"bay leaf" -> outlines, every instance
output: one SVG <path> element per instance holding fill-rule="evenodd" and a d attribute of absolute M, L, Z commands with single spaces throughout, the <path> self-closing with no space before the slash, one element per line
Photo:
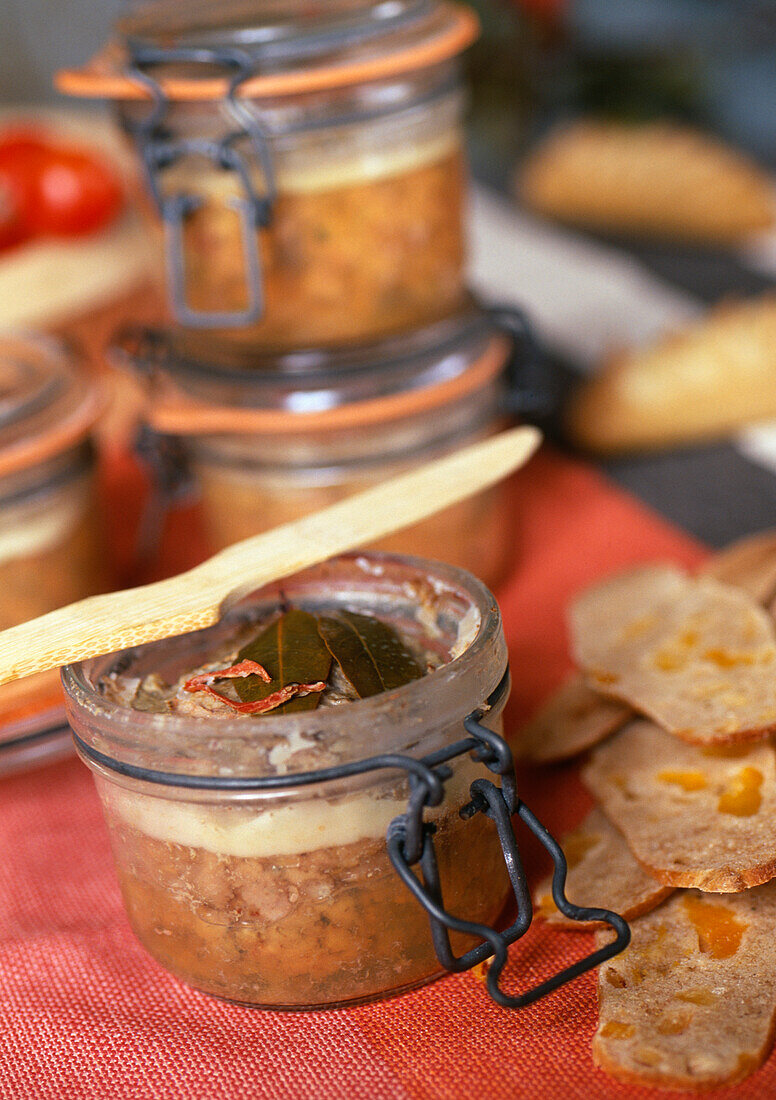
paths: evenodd
<path fill-rule="evenodd" d="M 396 688 L 421 677 L 423 670 L 417 660 L 392 627 L 378 619 L 349 611 L 343 611 L 331 616 L 322 616 L 319 620 L 320 633 L 333 658 L 337 661 L 344 675 L 361 699 Z"/>
<path fill-rule="evenodd" d="M 303 684 L 328 680 L 332 658 L 319 632 L 316 616 L 299 609 L 292 609 L 285 613 L 240 650 L 237 660 L 251 660 L 261 665 L 272 678 L 267 684 L 258 676 L 248 676 L 234 682 L 235 691 L 243 702 L 254 702 L 264 699 L 290 684 L 298 683 Z M 294 698 L 273 710 L 272 714 L 289 713 L 316 709 L 322 692 L 312 692 Z"/>

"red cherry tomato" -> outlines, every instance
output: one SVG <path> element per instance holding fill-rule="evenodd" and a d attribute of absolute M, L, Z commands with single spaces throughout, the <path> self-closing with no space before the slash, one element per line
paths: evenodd
<path fill-rule="evenodd" d="M 74 237 L 89 234 L 110 224 L 122 207 L 123 197 L 121 186 L 112 168 L 98 156 L 75 149 L 49 147 L 44 152 L 34 171 L 33 205 L 30 217 L 32 232 L 39 235 Z"/>
<path fill-rule="evenodd" d="M 32 216 L 35 200 L 35 157 L 29 157 L 26 153 L 7 157 L 0 153 L 0 250 L 5 250 L 22 243 L 33 235 Z"/>
<path fill-rule="evenodd" d="M 7 163 L 20 155 L 25 156 L 42 153 L 48 148 L 49 144 L 43 133 L 32 125 L 21 124 L 10 127 L 0 132 L 0 162 Z"/>

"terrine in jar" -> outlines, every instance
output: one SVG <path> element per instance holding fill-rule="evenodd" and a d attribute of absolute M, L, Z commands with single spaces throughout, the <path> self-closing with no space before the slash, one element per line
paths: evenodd
<path fill-rule="evenodd" d="M 141 943 L 167 969 L 198 989 L 238 1003 L 277 1008 L 329 1007 L 373 999 L 426 982 L 441 972 L 423 905 L 397 878 L 385 840 L 418 788 L 417 762 L 466 738 L 463 719 L 483 708 L 486 727 L 498 733 L 508 688 L 507 655 L 498 607 L 483 584 L 458 569 L 413 559 L 370 554 L 342 557 L 269 587 L 239 604 L 215 627 L 67 668 L 63 672 L 70 718 L 80 753 L 93 772 L 111 834 L 116 866 L 129 918 Z M 433 839 L 445 906 L 469 920 L 491 925 L 502 911 L 510 888 L 497 831 L 484 814 L 460 815 L 471 799 L 471 783 L 491 773 L 471 752 L 459 752 L 450 763 L 439 799 L 429 798 L 424 825 Z M 473 946 L 471 936 L 452 936 L 455 950 Z"/>

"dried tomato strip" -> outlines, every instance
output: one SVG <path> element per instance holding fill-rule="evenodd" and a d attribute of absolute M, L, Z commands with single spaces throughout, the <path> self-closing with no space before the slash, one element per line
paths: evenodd
<path fill-rule="evenodd" d="M 265 683 L 270 683 L 272 678 L 263 666 L 256 662 L 246 659 L 228 668 L 200 674 L 186 681 L 183 688 L 188 692 L 194 692 L 207 689 L 215 680 L 224 679 L 234 679 L 246 677 L 250 675 L 257 675 Z"/>
<path fill-rule="evenodd" d="M 253 702 L 237 702 L 220 697 L 238 712 L 248 714 L 261 714 L 275 709 L 296 696 L 305 695 L 315 692 L 323 691 L 327 685 L 324 681 L 310 683 L 295 683 L 287 685 L 261 700 Z"/>
<path fill-rule="evenodd" d="M 327 685 L 322 681 L 311 683 L 295 683 L 284 686 L 263 699 L 252 702 L 242 702 L 230 699 L 217 691 L 211 686 L 215 680 L 240 678 L 250 675 L 257 675 L 266 683 L 270 683 L 272 679 L 263 666 L 251 660 L 246 659 L 227 669 L 214 671 L 197 675 L 184 683 L 184 690 L 192 693 L 202 691 L 223 702 L 239 713 L 252 714 L 261 714 L 275 709 L 296 696 L 323 691 Z"/>

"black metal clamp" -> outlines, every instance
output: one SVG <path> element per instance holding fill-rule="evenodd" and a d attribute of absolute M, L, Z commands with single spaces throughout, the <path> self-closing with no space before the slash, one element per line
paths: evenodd
<path fill-rule="evenodd" d="M 258 321 L 263 313 L 263 284 L 257 231 L 269 224 L 276 195 L 275 175 L 267 135 L 257 118 L 238 94 L 241 85 L 253 74 L 255 62 L 248 53 L 239 49 L 166 49 L 137 45 L 132 48 L 130 74 L 151 94 L 151 110 L 138 122 L 128 125 L 138 146 L 149 189 L 164 224 L 166 267 L 169 297 L 176 319 L 182 324 L 193 328 L 238 327 Z M 162 173 L 183 158 L 192 156 L 206 159 L 238 179 L 240 194 L 228 201 L 228 206 L 236 211 L 239 219 L 248 303 L 244 309 L 231 311 L 199 311 L 189 306 L 187 299 L 185 251 L 185 221 L 204 202 L 200 195 L 184 191 L 165 195 L 161 180 Z M 173 138 L 165 131 L 164 122 L 169 104 L 165 91 L 149 70 L 166 63 L 191 63 L 222 68 L 231 73 L 224 101 L 238 128 L 217 141 L 200 138 Z M 246 136 L 254 161 L 235 147 Z M 254 180 L 255 167 L 260 169 L 264 184 L 264 192 L 258 193 Z"/>
<path fill-rule="evenodd" d="M 389 858 L 398 875 L 428 914 L 432 939 L 439 962 L 447 971 L 462 972 L 492 957 L 487 976 L 487 992 L 502 1007 L 512 1009 L 525 1007 L 624 950 L 630 941 L 630 927 L 622 917 L 606 909 L 575 906 L 565 897 L 566 859 L 559 844 L 518 796 L 512 751 L 502 737 L 482 724 L 484 713 L 501 703 L 509 687 L 509 669 L 484 706 L 463 719 L 467 737 L 421 758 L 390 753 L 310 772 L 252 778 L 191 775 L 156 771 L 115 760 L 86 743 L 74 732 L 75 743 L 83 756 L 109 770 L 141 781 L 188 789 L 255 791 L 289 789 L 347 778 L 377 770 L 401 770 L 407 773 L 410 786 L 407 810 L 389 824 L 386 841 Z M 517 908 L 517 916 L 510 926 L 502 931 L 452 915 L 444 906 L 433 839 L 436 826 L 424 820 L 424 810 L 440 805 L 445 795 L 445 781 L 451 777 L 450 760 L 467 754 L 501 778 L 500 786 L 482 777 L 470 784 L 470 801 L 458 811 L 464 821 L 482 812 L 493 822 L 498 835 Z M 516 815 L 549 852 L 554 864 L 552 894 L 558 910 L 573 921 L 596 921 L 609 925 L 615 933 L 615 940 L 518 996 L 505 993 L 498 984 L 507 959 L 507 948 L 525 934 L 532 924 L 533 908 L 511 819 Z M 449 939 L 450 930 L 478 938 L 482 942 L 456 958 Z M 417 864 L 421 878 L 412 870 Z"/>
<path fill-rule="evenodd" d="M 542 421 L 557 411 L 559 393 L 555 377 L 549 369 L 545 355 L 525 312 L 515 304 L 496 304 L 488 307 L 487 312 L 494 326 L 509 337 L 512 346 L 506 369 L 507 381 L 507 411 L 511 414 L 532 421 Z"/>
<path fill-rule="evenodd" d="M 423 808 L 438 804 L 436 787 L 428 781 L 410 775 L 411 790 L 407 813 L 393 820 L 386 835 L 389 855 L 396 872 L 428 913 L 432 938 L 439 962 L 449 971 L 461 972 L 492 958 L 487 975 L 488 993 L 500 1006 L 511 1009 L 525 1007 L 624 950 L 630 940 L 630 928 L 621 916 L 605 909 L 576 906 L 565 897 L 566 859 L 560 846 L 529 808 L 518 798 L 512 752 L 502 737 L 482 724 L 483 711 L 470 714 L 463 722 L 469 737 L 423 760 L 431 772 L 444 780 L 451 770 L 437 766 L 468 752 L 502 780 L 499 786 L 485 778 L 475 780 L 470 787 L 471 800 L 458 812 L 465 821 L 483 812 L 496 828 L 517 908 L 517 917 L 503 932 L 453 915 L 445 910 L 433 841 L 434 825 L 423 822 Z M 609 925 L 615 932 L 615 940 L 519 996 L 508 995 L 499 987 L 499 980 L 507 958 L 507 948 L 527 932 L 533 920 L 533 907 L 512 822 L 515 814 L 540 841 L 553 859 L 553 898 L 558 910 L 573 921 L 598 921 Z M 477 938 L 482 942 L 456 958 L 449 937 L 450 930 Z M 497 703 L 507 689 L 508 672 L 488 701 L 488 709 Z M 419 866 L 422 878 L 413 873 L 412 866 Z"/>

